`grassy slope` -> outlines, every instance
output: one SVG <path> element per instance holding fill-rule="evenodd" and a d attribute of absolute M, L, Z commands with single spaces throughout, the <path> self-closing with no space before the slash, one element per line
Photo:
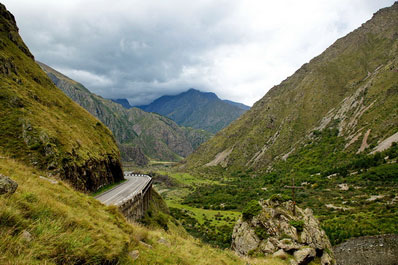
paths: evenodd
<path fill-rule="evenodd" d="M 0 196 L 0 264 L 7 264 L 96 264 L 110 262 L 121 264 L 246 264 L 244 260 L 238 257 L 231 252 L 212 248 L 194 239 L 179 228 L 171 224 L 167 233 L 159 229 L 151 230 L 135 224 L 129 224 L 114 207 L 106 207 L 91 197 L 76 191 L 64 183 L 53 184 L 38 177 L 45 172 L 24 165 L 20 162 L 0 155 L 0 173 L 9 176 L 19 184 L 16 193 L 9 197 Z M 251 264 L 286 264 L 282 261 L 269 259 L 264 261 L 249 260 Z M 140 258 L 134 263 L 127 253 L 137 248 L 140 252 Z M 31 235 L 31 240 L 27 241 L 22 235 L 23 231 L 28 231 Z M 158 242 L 161 237 L 165 238 L 169 243 L 165 245 Z M 147 247 L 139 241 L 151 244 L 152 248 Z"/>
<path fill-rule="evenodd" d="M 201 179 L 197 186 L 189 192 L 180 195 L 180 204 L 196 208 L 205 208 L 220 211 L 222 203 L 225 208 L 241 212 L 250 200 L 266 199 L 273 194 L 280 193 L 290 197 L 291 191 L 282 187 L 292 184 L 293 177 L 297 183 L 305 188 L 298 191 L 296 197 L 300 207 L 310 207 L 319 219 L 331 240 L 332 244 L 337 244 L 351 237 L 380 234 L 398 233 L 398 180 L 397 176 L 398 168 L 398 146 L 396 145 L 385 151 L 374 155 L 355 155 L 336 152 L 336 146 L 344 145 L 344 140 L 327 129 L 286 160 L 275 164 L 272 172 L 259 175 L 251 171 L 236 172 L 231 175 L 223 171 L 230 178 L 221 178 L 218 184 L 206 185 Z M 220 170 L 219 175 L 224 174 Z"/>
<path fill-rule="evenodd" d="M 368 140 L 369 147 L 363 153 L 368 154 L 382 140 L 397 132 L 398 124 L 398 74 L 398 48 L 396 40 L 398 25 L 398 3 L 392 7 L 381 10 L 368 22 L 352 33 L 337 41 L 322 54 L 301 67 L 296 73 L 271 90 L 245 114 L 238 120 L 212 138 L 189 157 L 184 167 L 199 178 L 218 180 L 220 185 L 201 185 L 183 196 L 182 203 L 193 207 L 219 209 L 221 204 L 228 208 L 241 211 L 251 199 L 267 198 L 275 193 L 282 193 L 288 196 L 292 193 L 283 187 L 291 184 L 293 176 L 297 183 L 308 183 L 303 191 L 299 191 L 298 200 L 302 207 L 311 207 L 320 219 L 333 244 L 338 243 L 355 236 L 398 232 L 397 200 L 395 196 L 398 190 L 395 174 L 397 164 L 395 159 L 385 161 L 394 164 L 388 165 L 383 163 L 375 165 L 369 164 L 359 170 L 349 164 L 353 161 L 372 161 L 374 156 L 356 155 L 366 131 L 371 130 Z M 233 151 L 224 162 L 226 166 L 204 166 L 218 154 L 232 147 Z M 343 108 L 344 100 L 363 89 L 348 108 Z M 320 129 L 317 128 L 325 116 L 330 116 L 330 122 Z M 362 133 L 359 139 L 345 149 L 346 144 L 358 133 Z M 376 172 L 383 177 L 377 178 L 368 178 L 368 172 Z M 339 184 L 348 184 L 349 190 L 341 190 Z M 283 155 L 290 152 L 290 157 L 285 161 L 281 159 Z M 384 196 L 378 199 L 372 200 L 372 196 Z M 326 178 L 334 173 L 338 174 L 334 177 Z M 355 118 L 356 112 L 363 115 Z M 360 111 L 368 106 L 367 111 Z M 348 125 L 352 121 L 353 126 Z"/>
<path fill-rule="evenodd" d="M 88 179 L 83 179 L 73 172 L 89 164 L 94 168 L 102 163 L 104 171 L 107 163 L 109 168 L 113 166 L 121 174 L 119 159 L 119 152 L 111 132 L 101 123 L 86 111 L 71 100 L 57 88 L 53 84 L 36 63 L 20 37 L 12 15 L 1 5 L 0 30 L 0 70 L 0 151 L 42 168 L 54 169 L 59 173 L 69 172 L 68 177 L 73 178 L 72 182 L 78 189 L 94 189 L 103 183 L 110 182 L 122 176 L 112 176 L 112 172 L 102 172 L 109 175 L 108 179 L 104 178 L 94 183 L 84 183 Z M 94 172 L 85 172 L 89 174 Z"/>
<path fill-rule="evenodd" d="M 233 151 L 225 160 L 227 171 L 245 170 L 248 166 L 258 172 L 263 172 L 267 170 L 268 166 L 290 151 L 316 128 L 331 109 L 337 111 L 342 104 L 342 100 L 353 95 L 355 91 L 367 85 L 368 87 L 357 99 L 356 105 L 352 105 L 352 110 L 344 115 L 348 120 L 354 116 L 354 109 L 370 106 L 372 102 L 376 102 L 358 120 L 354 127 L 349 129 L 346 123 L 341 133 L 347 138 L 360 130 L 372 129 L 369 142 L 375 144 L 378 140 L 386 138 L 396 132 L 397 124 L 397 105 L 398 95 L 396 87 L 397 79 L 397 60 L 396 56 L 398 48 L 395 37 L 398 33 L 398 3 L 392 7 L 379 11 L 372 19 L 356 30 L 345 37 L 338 40 L 322 54 L 305 64 L 293 75 L 271 90 L 247 112 L 225 129 L 220 132 L 187 158 L 186 168 L 202 170 L 204 165 L 212 160 L 221 152 L 233 147 Z M 353 147 L 347 151 L 356 152 Z"/>

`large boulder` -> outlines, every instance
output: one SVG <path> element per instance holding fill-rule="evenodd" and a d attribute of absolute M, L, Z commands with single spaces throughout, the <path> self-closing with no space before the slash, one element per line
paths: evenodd
<path fill-rule="evenodd" d="M 239 220 L 235 226 L 232 237 L 232 247 L 238 255 L 261 254 L 279 256 L 280 253 L 288 253 L 292 264 L 305 265 L 316 259 L 320 261 L 322 265 L 335 265 L 336 263 L 330 242 L 325 233 L 321 228 L 318 220 L 314 217 L 313 212 L 309 209 L 303 210 L 296 206 L 295 209 L 296 214 L 292 214 L 294 205 L 292 201 L 285 201 L 279 196 L 275 196 L 271 199 L 259 202 L 259 212 L 251 216 L 247 215 Z"/>
<path fill-rule="evenodd" d="M 8 177 L 1 174 L 0 175 L 0 195 L 5 194 L 9 194 L 9 195 L 13 194 L 16 190 L 18 186 L 17 182 L 16 182 L 12 180 Z"/>

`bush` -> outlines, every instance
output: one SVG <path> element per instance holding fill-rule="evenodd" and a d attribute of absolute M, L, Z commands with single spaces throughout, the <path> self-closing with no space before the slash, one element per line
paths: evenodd
<path fill-rule="evenodd" d="M 242 216 L 244 220 L 249 220 L 253 218 L 255 216 L 259 214 L 262 209 L 262 208 L 258 201 L 254 200 L 251 200 L 243 210 L 242 212 Z"/>
<path fill-rule="evenodd" d="M 256 227 L 255 229 L 255 233 L 261 241 L 262 240 L 267 239 L 269 236 L 265 228 L 263 227 Z"/>
<path fill-rule="evenodd" d="M 297 232 L 302 232 L 304 228 L 304 221 L 300 220 L 296 221 L 297 220 L 292 220 L 288 223 L 292 226 L 296 228 Z"/>
<path fill-rule="evenodd" d="M 290 196 L 282 194 L 274 194 L 270 196 L 269 200 L 273 202 L 285 202 L 291 199 Z"/>

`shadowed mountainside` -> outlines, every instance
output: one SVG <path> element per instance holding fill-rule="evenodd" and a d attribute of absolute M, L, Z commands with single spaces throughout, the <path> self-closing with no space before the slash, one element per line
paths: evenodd
<path fill-rule="evenodd" d="M 163 96 L 157 99 L 149 105 L 139 106 L 137 107 L 149 112 L 154 112 L 166 116 L 175 121 L 178 125 L 186 126 L 198 129 L 203 129 L 212 133 L 215 133 L 222 129 L 242 115 L 249 107 L 239 103 L 228 101 L 224 101 L 218 98 L 216 94 L 208 92 L 202 92 L 195 89 L 188 89 L 190 90 L 174 96 Z"/>
<path fill-rule="evenodd" d="M 211 134 L 202 130 L 196 130 L 179 126 L 174 122 L 168 118 L 155 113 L 148 113 L 137 108 L 126 109 L 121 105 L 110 100 L 105 99 L 92 93 L 81 84 L 67 77 L 48 66 L 42 63 L 38 63 L 56 85 L 67 95 L 93 115 L 103 122 L 113 133 L 120 146 L 123 161 L 134 162 L 138 165 L 144 165 L 148 163 L 148 158 L 153 159 L 169 161 L 177 161 L 193 152 L 199 145 L 210 138 Z"/>

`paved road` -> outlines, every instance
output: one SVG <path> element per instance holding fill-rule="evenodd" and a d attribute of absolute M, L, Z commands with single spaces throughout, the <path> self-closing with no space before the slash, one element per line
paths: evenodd
<path fill-rule="evenodd" d="M 146 186 L 150 182 L 151 178 L 145 175 L 131 175 L 130 173 L 126 173 L 125 176 L 126 181 L 119 185 L 97 196 L 96 195 L 96 199 L 107 205 L 118 205 L 122 203 L 126 199 L 130 198 L 136 194 L 141 192 Z"/>

